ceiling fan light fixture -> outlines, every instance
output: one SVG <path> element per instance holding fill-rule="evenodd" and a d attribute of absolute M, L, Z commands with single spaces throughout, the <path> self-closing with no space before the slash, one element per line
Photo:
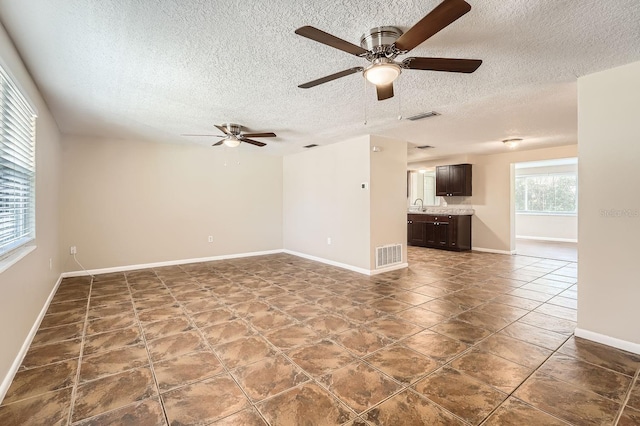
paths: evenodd
<path fill-rule="evenodd" d="M 506 139 L 502 141 L 507 147 L 511 149 L 515 149 L 522 141 L 522 139 L 520 138 L 512 138 L 510 139 Z"/>
<path fill-rule="evenodd" d="M 241 142 L 237 137 L 233 136 L 231 136 L 224 140 L 224 144 L 229 147 L 234 148 L 239 146 Z"/>
<path fill-rule="evenodd" d="M 364 71 L 364 77 L 371 83 L 377 86 L 381 85 L 384 86 L 392 83 L 401 73 L 401 68 L 399 65 L 389 61 L 381 61 L 379 62 L 375 62 Z"/>

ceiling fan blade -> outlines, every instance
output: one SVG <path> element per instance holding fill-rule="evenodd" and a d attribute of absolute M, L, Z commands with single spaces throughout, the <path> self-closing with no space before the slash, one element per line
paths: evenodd
<path fill-rule="evenodd" d="M 222 140 L 212 145 L 213 146 L 218 146 L 223 144 L 225 142 Z"/>
<path fill-rule="evenodd" d="M 219 137 L 223 138 L 227 136 L 220 135 L 204 134 L 181 134 L 181 136 L 194 137 Z"/>
<path fill-rule="evenodd" d="M 216 129 L 217 128 L 224 133 L 226 134 L 224 135 L 232 135 L 228 129 L 226 127 L 218 125 L 215 125 Z"/>
<path fill-rule="evenodd" d="M 332 81 L 337 79 L 354 73 L 363 71 L 363 67 L 355 67 L 350 69 L 346 70 L 333 74 L 302 84 L 297 87 L 302 88 L 310 88 L 327 82 Z"/>
<path fill-rule="evenodd" d="M 242 136 L 245 137 L 276 137 L 276 134 L 272 132 L 264 132 L 262 133 L 243 133 Z"/>
<path fill-rule="evenodd" d="M 471 6 L 463 0 L 445 0 L 395 41 L 395 46 L 398 50 L 407 52 L 411 50 L 449 25 L 471 10 Z"/>
<path fill-rule="evenodd" d="M 295 30 L 296 35 L 297 34 L 315 41 L 357 56 L 367 55 L 368 51 L 359 46 L 346 41 L 330 34 L 311 26 L 305 26 Z"/>
<path fill-rule="evenodd" d="M 394 95 L 393 87 L 393 83 L 391 83 L 387 85 L 380 85 L 376 86 L 377 96 L 378 100 L 380 101 L 388 99 L 393 97 Z"/>
<path fill-rule="evenodd" d="M 249 139 L 243 137 L 239 137 L 239 140 L 243 141 L 241 142 L 246 142 L 257 146 L 262 147 L 266 145 L 265 143 Z"/>
<path fill-rule="evenodd" d="M 403 62 L 403 68 L 413 69 L 464 73 L 473 73 L 482 64 L 482 60 L 470 59 L 433 58 L 419 57 L 414 57 L 410 58 L 406 58 Z"/>

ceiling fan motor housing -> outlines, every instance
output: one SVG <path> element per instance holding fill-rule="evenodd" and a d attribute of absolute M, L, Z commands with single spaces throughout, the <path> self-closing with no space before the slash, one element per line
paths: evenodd
<path fill-rule="evenodd" d="M 232 123 L 227 123 L 223 126 L 229 131 L 229 133 L 237 136 L 238 135 L 241 133 L 242 127 L 241 125 Z"/>
<path fill-rule="evenodd" d="M 391 26 L 374 27 L 360 37 L 360 43 L 361 47 L 373 53 L 373 58 L 370 58 L 370 60 L 384 56 L 393 59 L 398 53 L 393 50 L 392 46 L 395 42 L 403 33 L 399 28 Z"/>

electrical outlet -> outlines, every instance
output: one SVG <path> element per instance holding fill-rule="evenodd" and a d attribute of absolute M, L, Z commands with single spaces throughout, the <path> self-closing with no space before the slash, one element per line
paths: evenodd
<path fill-rule="evenodd" d="M 213 243 L 213 236 L 208 236 L 208 241 L 209 243 Z"/>
<path fill-rule="evenodd" d="M 332 240 L 331 237 L 328 237 L 327 240 L 327 244 L 330 245 L 332 244 Z"/>
<path fill-rule="evenodd" d="M 76 246 L 71 246 L 70 249 L 70 254 L 73 255 L 77 254 L 77 250 Z"/>

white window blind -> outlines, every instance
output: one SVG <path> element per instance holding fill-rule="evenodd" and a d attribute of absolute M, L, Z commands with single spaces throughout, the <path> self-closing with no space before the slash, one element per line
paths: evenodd
<path fill-rule="evenodd" d="M 35 239 L 35 123 L 36 115 L 22 94 L 2 67 L 0 67 L 0 218 L 0 258 L 17 248 Z"/>

